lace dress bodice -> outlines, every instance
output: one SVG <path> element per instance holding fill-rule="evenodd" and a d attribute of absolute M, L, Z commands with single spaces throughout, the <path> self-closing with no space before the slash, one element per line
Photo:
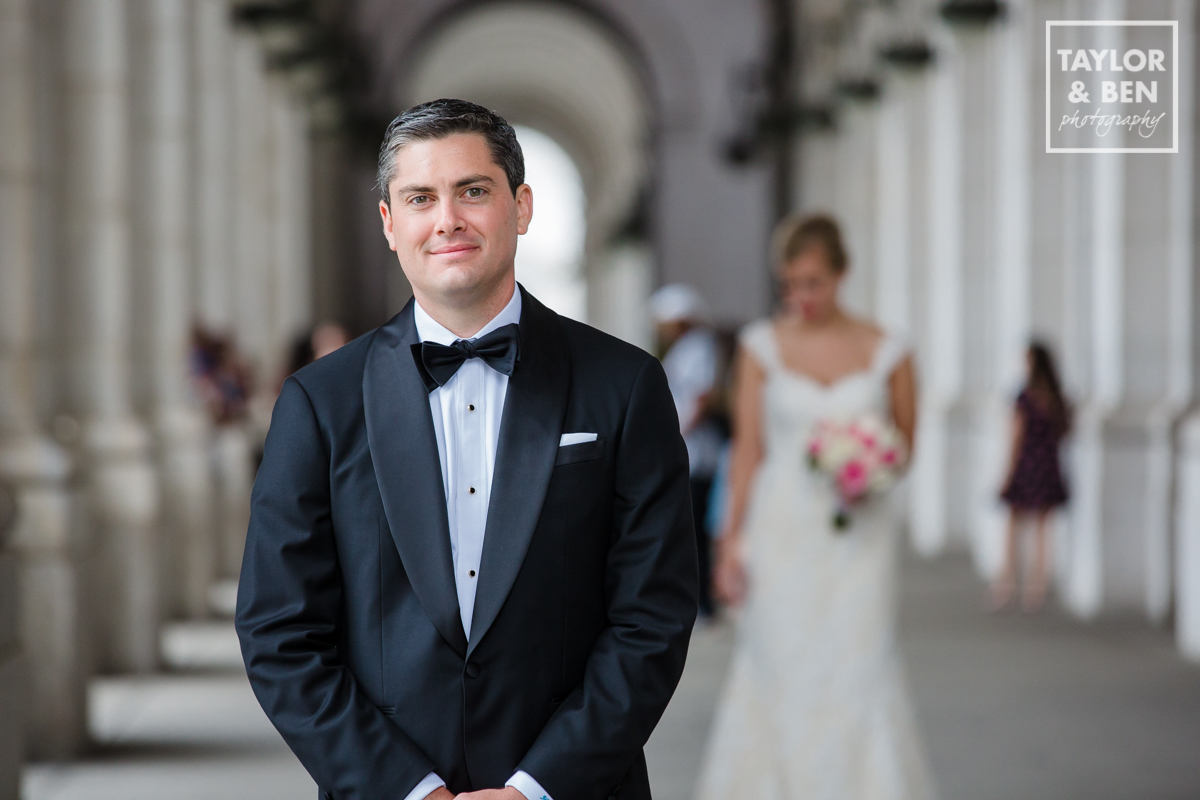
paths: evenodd
<path fill-rule="evenodd" d="M 764 388 L 764 439 L 766 447 L 766 462 L 800 451 L 814 425 L 825 418 L 856 416 L 870 411 L 885 417 L 889 410 L 888 377 L 908 351 L 899 337 L 886 334 L 877 346 L 870 365 L 865 369 L 848 374 L 827 385 L 785 366 L 780 356 L 776 331 L 771 320 L 765 319 L 748 325 L 739 338 L 742 345 L 765 371 L 767 378 Z"/>

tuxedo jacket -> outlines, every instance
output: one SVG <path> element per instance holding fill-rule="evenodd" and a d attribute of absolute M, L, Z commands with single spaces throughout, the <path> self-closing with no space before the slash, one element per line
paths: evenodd
<path fill-rule="evenodd" d="M 455 792 L 501 787 L 518 768 L 532 775 L 555 800 L 650 798 L 643 748 L 681 676 L 697 606 L 698 579 L 686 456 L 673 403 L 660 362 L 641 350 L 553 312 L 524 292 L 519 355 L 505 398 L 470 637 L 463 633 L 453 573 L 447 509 L 428 395 L 410 349 L 418 340 L 411 301 L 392 321 L 297 372 L 285 382 L 275 407 L 256 484 L 238 595 L 236 625 L 251 685 L 265 712 L 320 787 L 320 798 L 401 800 L 432 770 Z M 596 432 L 596 441 L 560 446 L 562 432 Z"/>

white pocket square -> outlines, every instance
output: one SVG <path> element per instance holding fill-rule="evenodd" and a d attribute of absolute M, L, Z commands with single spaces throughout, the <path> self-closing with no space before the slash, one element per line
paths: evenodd
<path fill-rule="evenodd" d="M 565 433 L 561 435 L 559 447 L 594 441 L 597 439 L 597 433 L 579 432 L 574 433 Z"/>

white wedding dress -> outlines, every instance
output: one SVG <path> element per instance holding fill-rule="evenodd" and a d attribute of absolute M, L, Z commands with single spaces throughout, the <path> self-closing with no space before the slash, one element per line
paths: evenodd
<path fill-rule="evenodd" d="M 906 689 L 895 638 L 898 519 L 896 498 L 887 495 L 852 510 L 852 523 L 842 532 L 833 527 L 834 496 L 824 479 L 808 470 L 804 452 L 811 427 L 823 418 L 888 412 L 887 377 L 908 351 L 899 338 L 884 336 L 869 367 L 826 386 L 782 365 L 773 327 L 767 319 L 745 327 L 740 342 L 764 369 L 764 459 L 754 479 L 743 529 L 744 554 L 750 592 L 740 617 L 728 681 L 715 718 L 699 790 L 700 800 L 928 800 L 936 796 Z"/>

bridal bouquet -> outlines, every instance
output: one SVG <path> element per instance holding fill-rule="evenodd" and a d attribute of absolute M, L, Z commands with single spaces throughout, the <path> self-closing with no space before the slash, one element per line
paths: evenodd
<path fill-rule="evenodd" d="M 806 447 L 806 455 L 809 468 L 829 478 L 837 494 L 837 504 L 832 521 L 835 529 L 841 531 L 849 526 L 851 507 L 869 497 L 884 494 L 897 481 L 906 457 L 904 442 L 898 430 L 876 415 L 868 414 L 853 419 L 823 420 L 814 427 Z"/>

